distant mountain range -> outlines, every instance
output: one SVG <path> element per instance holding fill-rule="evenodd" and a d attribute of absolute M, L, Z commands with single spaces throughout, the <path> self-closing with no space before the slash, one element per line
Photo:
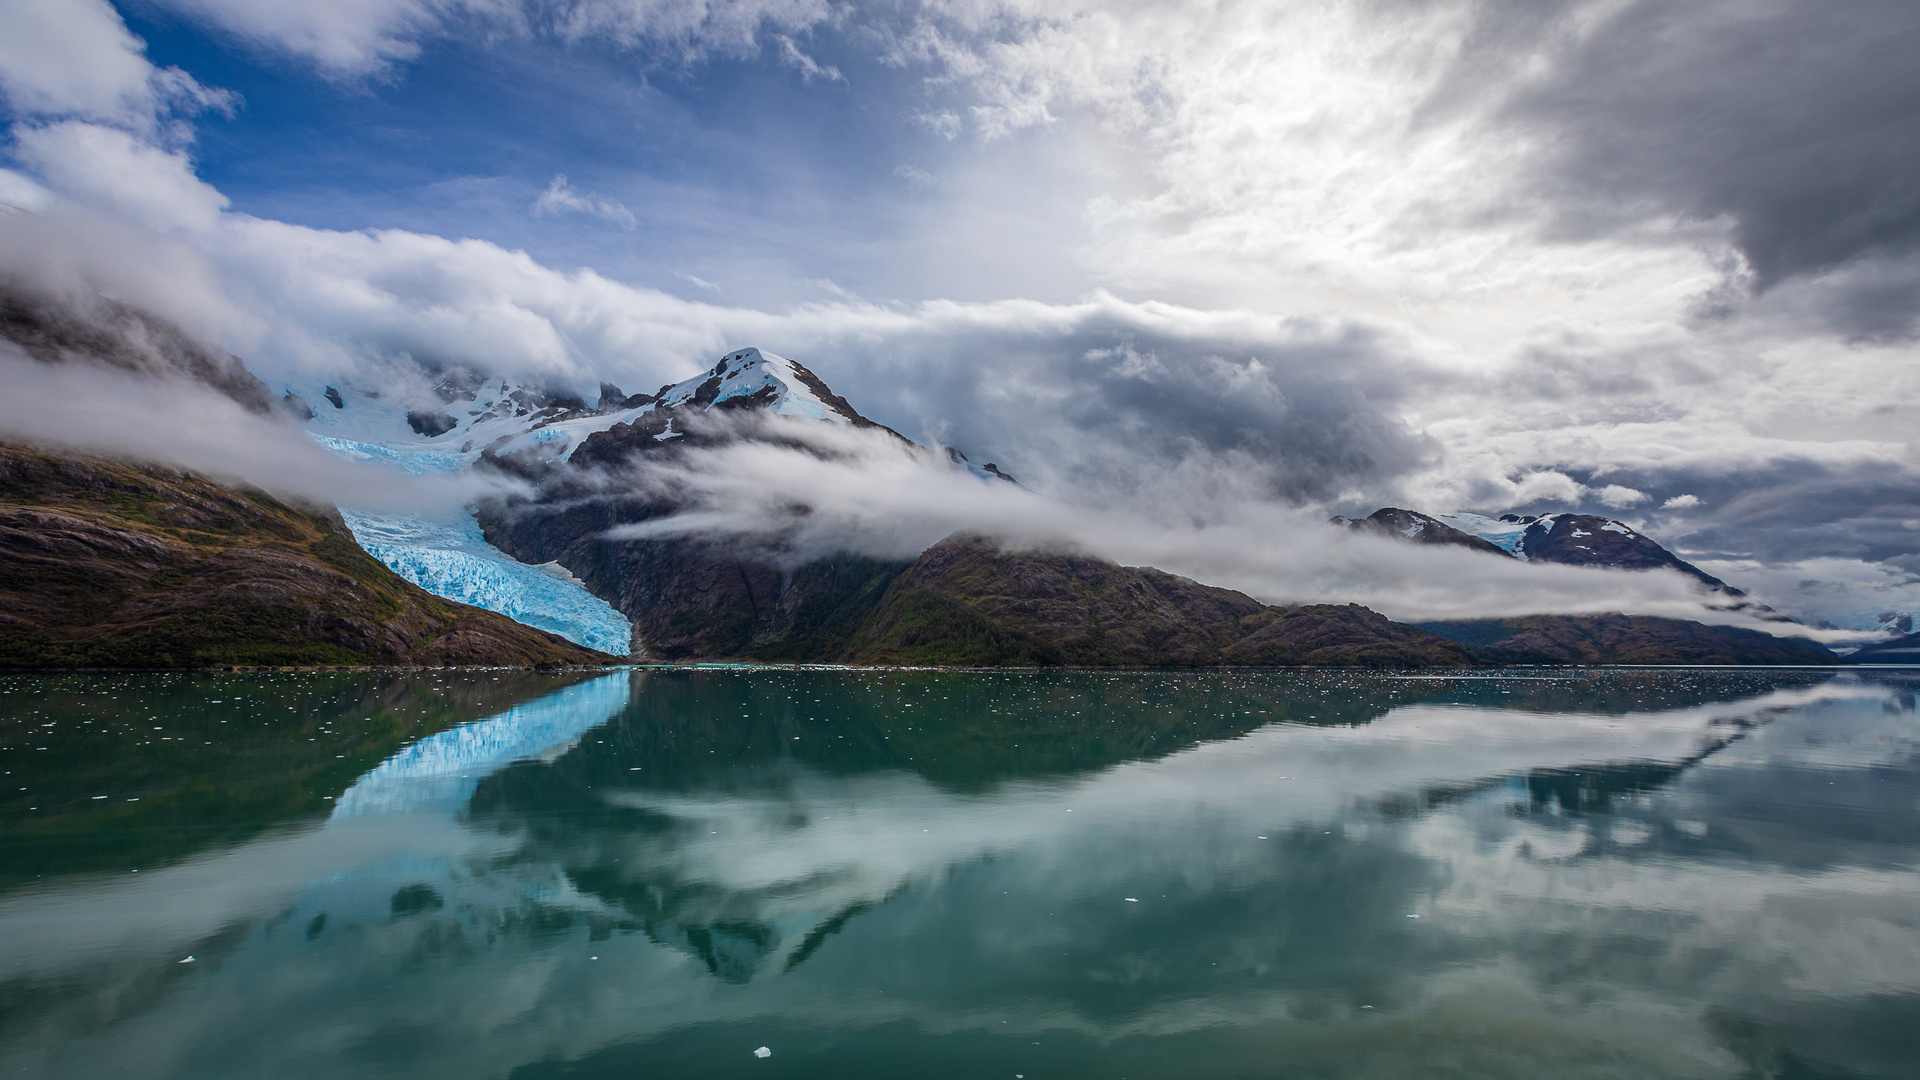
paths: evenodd
<path fill-rule="evenodd" d="M 13 600 L 37 616 L 0 621 L 0 663 L 190 666 L 255 658 L 261 662 L 588 662 L 604 656 L 422 592 L 388 574 L 388 566 L 438 594 L 512 610 L 513 581 L 578 592 L 577 617 L 630 619 L 636 658 L 982 665 L 1216 665 L 1467 666 L 1492 663 L 1840 663 L 1829 650 L 1801 640 L 1649 616 L 1548 616 L 1404 626 L 1357 605 L 1274 606 L 1147 567 L 1127 567 L 1067 551 L 1006 551 L 984 537 L 957 533 L 910 560 L 839 554 L 800 560 L 790 551 L 719 535 L 631 534 L 687 509 L 670 486 L 609 482 L 608 478 L 687 467 L 693 451 L 746 444 L 792 445 L 795 420 L 869 431 L 930 469 L 962 471 L 991 484 L 1014 482 L 997 464 L 976 465 L 958 450 L 926 449 L 864 416 L 799 362 L 755 349 L 734 350 L 701 375 L 646 395 L 602 383 L 597 401 L 464 371 L 443 371 L 416 401 L 336 381 L 266 390 L 242 365 L 150 328 L 153 317 L 115 306 L 100 320 L 17 299 L 0 305 L 0 329 L 44 362 L 91 361 L 206 382 L 256 411 L 279 412 L 335 453 L 422 474 L 488 469 L 523 480 L 529 494 L 486 500 L 477 509 L 484 540 L 440 539 L 434 552 L 407 551 L 404 528 L 358 537 L 388 565 L 338 552 L 339 522 L 169 470 L 66 457 L 91 480 L 64 479 L 51 454 L 12 447 L 0 505 L 16 524 L 4 541 L 42 569 Z M 1457 545 L 1497 558 L 1629 569 L 1669 568 L 1690 575 L 1733 607 L 1764 608 L 1619 521 L 1572 514 L 1494 519 L 1385 508 L 1365 519 L 1335 523 L 1416 543 Z M 270 562 L 285 559 L 269 610 L 246 608 L 240 598 L 274 591 L 216 587 L 222 567 Z M 173 522 L 154 506 L 185 497 L 228 506 L 217 530 Z M 83 495 L 88 486 L 147 491 L 137 507 Z M 61 609 L 61 588 L 120 598 Z M 140 620 L 164 608 L 182 617 L 149 634 Z M 489 558 L 489 588 L 476 592 L 464 577 Z M 552 625 L 577 640 L 607 640 L 567 623 L 564 611 Z M 116 344 L 131 324 L 159 350 Z M 50 513 L 88 518 L 87 528 L 55 526 Z M 350 512 L 362 532 L 382 523 Z"/>

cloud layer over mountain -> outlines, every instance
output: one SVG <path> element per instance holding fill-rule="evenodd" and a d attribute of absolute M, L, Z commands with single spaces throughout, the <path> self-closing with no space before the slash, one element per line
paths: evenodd
<path fill-rule="evenodd" d="M 611 2 L 297 5 L 268 0 L 170 0 L 154 9 L 32 0 L 0 13 L 0 83 L 9 117 L 0 272 L 145 305 L 240 356 L 267 378 L 445 363 L 592 389 L 603 379 L 637 390 L 684 378 L 730 347 L 754 343 L 801 359 L 875 420 L 999 463 L 1045 496 L 1130 521 L 1298 524 L 1390 503 L 1432 511 L 1585 509 L 1623 516 L 1781 609 L 1858 625 L 1879 610 L 1920 608 L 1919 366 L 1920 214 L 1920 11 L 1900 3 L 1461 0 L 1288 6 L 1007 3 L 838 6 L 795 0 L 660 5 Z"/>

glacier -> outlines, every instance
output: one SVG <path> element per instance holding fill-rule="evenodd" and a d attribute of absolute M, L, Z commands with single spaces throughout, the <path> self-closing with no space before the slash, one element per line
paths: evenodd
<path fill-rule="evenodd" d="M 1455 528 L 1490 542 L 1523 561 L 1529 559 L 1522 547 L 1522 542 L 1529 524 L 1516 521 L 1511 522 L 1463 511 L 1450 514 L 1437 515 L 1440 520 Z"/>
<path fill-rule="evenodd" d="M 613 656 L 628 656 L 632 645 L 632 624 L 610 604 L 590 593 L 581 582 L 558 564 L 533 565 L 520 562 L 487 542 L 471 512 L 464 509 L 436 517 L 403 517 L 377 514 L 341 505 L 341 516 L 361 547 L 401 577 L 436 596 L 488 610 Z M 470 466 L 474 453 L 367 442 L 312 432 L 313 439 L 331 453 L 352 460 L 377 464 L 414 475 L 456 475 Z"/>
<path fill-rule="evenodd" d="M 590 648 L 624 658 L 631 652 L 632 625 L 624 615 L 595 595 L 557 563 L 537 565 L 519 562 L 488 543 L 470 512 L 438 518 L 402 518 L 371 514 L 341 507 L 341 515 L 361 547 L 400 576 L 434 595 L 492 611 Z"/>

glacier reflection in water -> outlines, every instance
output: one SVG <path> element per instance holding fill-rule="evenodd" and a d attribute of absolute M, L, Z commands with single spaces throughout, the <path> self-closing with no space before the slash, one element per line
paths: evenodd
<path fill-rule="evenodd" d="M 1920 1075 L 1920 737 L 1915 679 L 1895 674 L 1724 672 L 1500 673 L 1436 679 L 1349 673 L 856 673 L 766 671 L 622 673 L 578 684 L 413 744 L 346 787 L 330 820 L 129 875 L 78 876 L 1 895 L 0 1070 L 34 1076 L 850 1076 L 1783 1077 Z"/>
<path fill-rule="evenodd" d="M 630 677 L 624 671 L 575 685 L 491 717 L 434 734 L 411 744 L 363 776 L 336 799 L 334 819 L 366 814 L 413 813 L 429 807 L 461 808 L 486 774 L 522 760 L 551 761 L 568 751 L 583 734 L 606 723 L 628 705 L 631 692 Z"/>

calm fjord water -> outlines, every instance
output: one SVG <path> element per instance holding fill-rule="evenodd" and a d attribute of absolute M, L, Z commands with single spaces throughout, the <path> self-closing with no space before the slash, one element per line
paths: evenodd
<path fill-rule="evenodd" d="M 685 671 L 540 676 L 502 672 L 5 676 L 0 695 L 0 1076 L 65 1077 L 1437 1077 L 1920 1077 L 1920 676 L 1894 672 L 1694 671 L 1493 674 Z"/>

